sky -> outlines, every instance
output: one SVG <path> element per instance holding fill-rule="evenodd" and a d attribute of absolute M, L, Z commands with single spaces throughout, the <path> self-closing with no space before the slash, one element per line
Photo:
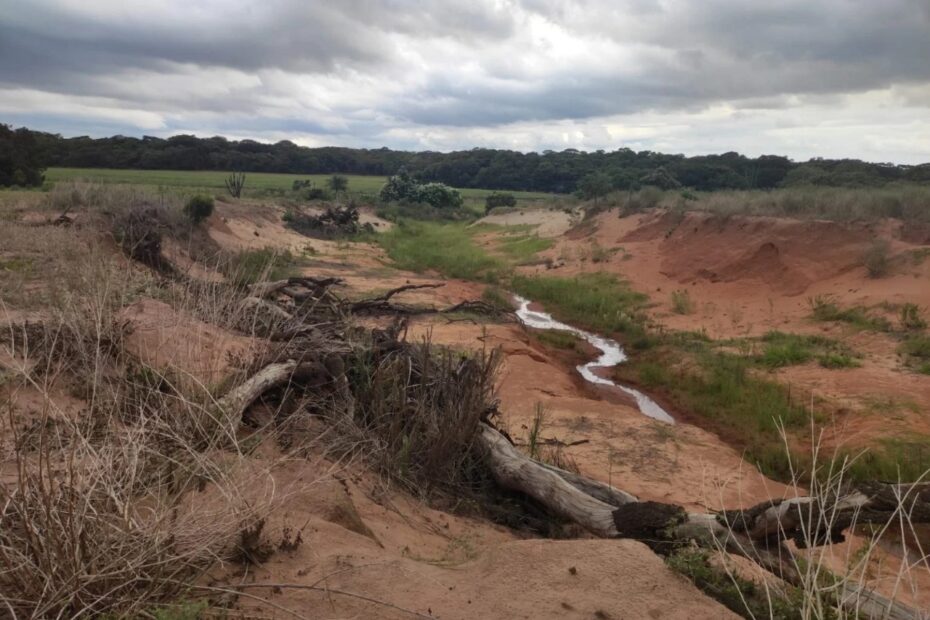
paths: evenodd
<path fill-rule="evenodd" d="M 445 151 L 487 146 L 525 151 L 626 148 L 692 155 L 736 151 L 749 155 L 780 154 L 800 160 L 821 156 L 905 163 L 930 162 L 930 0 L 330 0 L 0 0 L 0 122 L 74 136 L 193 134 L 273 142 L 286 139 L 299 144 Z"/>

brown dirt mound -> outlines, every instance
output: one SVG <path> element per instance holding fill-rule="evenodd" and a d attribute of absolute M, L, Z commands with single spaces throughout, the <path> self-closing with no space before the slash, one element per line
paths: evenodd
<path fill-rule="evenodd" d="M 126 350 L 146 364 L 164 371 L 175 371 L 182 381 L 189 380 L 207 386 L 216 385 L 233 371 L 232 361 L 237 356 L 245 357 L 256 352 L 259 343 L 247 337 L 234 334 L 182 314 L 164 302 L 151 299 L 142 299 L 122 310 L 120 316 L 131 330 L 125 341 Z"/>
<path fill-rule="evenodd" d="M 774 218 L 723 217 L 700 213 L 688 213 L 683 216 L 666 213 L 628 233 L 620 240 L 627 241 L 657 239 L 662 236 L 662 273 L 682 283 L 703 279 L 718 282 L 742 280 L 758 280 L 766 283 L 777 293 L 790 296 L 802 294 L 814 282 L 833 277 L 861 266 L 863 255 L 877 232 L 871 226 L 820 221 L 803 221 Z"/>

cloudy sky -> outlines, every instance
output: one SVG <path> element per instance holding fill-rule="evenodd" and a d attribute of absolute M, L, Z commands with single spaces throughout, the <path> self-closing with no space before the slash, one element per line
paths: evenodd
<path fill-rule="evenodd" d="M 486 146 L 523 150 L 629 148 L 696 154 L 735 150 L 752 155 L 775 152 L 799 159 L 820 156 L 914 163 L 930 161 L 930 0 L 157 0 L 0 0 L 0 122 L 74 135 L 215 135 L 271 141 L 289 139 L 300 144 L 447 150 Z"/>

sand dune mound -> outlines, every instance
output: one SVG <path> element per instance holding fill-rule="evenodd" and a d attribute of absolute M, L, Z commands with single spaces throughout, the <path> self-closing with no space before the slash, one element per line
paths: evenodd
<path fill-rule="evenodd" d="M 622 237 L 621 242 L 660 240 L 662 255 L 661 273 L 682 283 L 704 280 L 715 282 L 727 282 L 739 280 L 757 280 L 767 284 L 776 292 L 786 295 L 800 295 L 814 282 L 830 278 L 861 266 L 863 255 L 877 233 L 868 225 L 818 221 L 804 221 L 765 217 L 724 217 L 701 213 L 675 214 L 666 212 L 647 217 L 642 224 Z"/>

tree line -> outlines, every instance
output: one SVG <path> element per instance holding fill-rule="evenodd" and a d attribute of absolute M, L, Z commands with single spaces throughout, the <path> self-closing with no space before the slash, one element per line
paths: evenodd
<path fill-rule="evenodd" d="M 404 169 L 422 182 L 439 182 L 456 187 L 567 193 L 588 187 L 628 190 L 650 185 L 668 189 L 681 187 L 702 191 L 726 189 L 765 189 L 788 186 L 809 185 L 852 187 L 877 187 L 896 182 L 930 183 L 930 163 L 915 166 L 865 162 L 853 159 L 815 159 L 798 163 L 778 154 L 749 157 L 733 152 L 692 157 L 623 148 L 613 151 L 586 152 L 573 149 L 524 153 L 515 151 L 481 148 L 445 153 L 335 147 L 308 148 L 286 141 L 270 144 L 249 140 L 232 141 L 222 137 L 200 138 L 188 134 L 164 138 L 153 137 L 65 138 L 56 134 L 0 126 L 0 184 L 35 184 L 36 177 L 28 175 L 23 164 L 62 167 L 239 171 L 308 174 L 357 174 L 390 176 Z M 22 173 L 16 180 L 29 176 L 26 183 L 13 182 L 15 158 Z M 20 156 L 5 156 L 5 152 L 20 152 Z"/>

